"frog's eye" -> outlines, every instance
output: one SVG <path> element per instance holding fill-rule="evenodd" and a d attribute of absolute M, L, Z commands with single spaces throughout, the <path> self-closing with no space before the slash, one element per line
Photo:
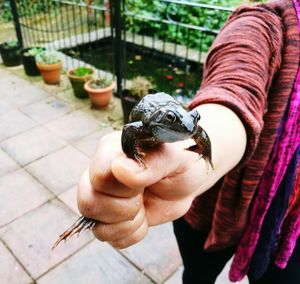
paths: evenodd
<path fill-rule="evenodd" d="M 168 112 L 166 115 L 166 119 L 170 122 L 175 122 L 176 120 L 176 115 L 172 112 Z"/>

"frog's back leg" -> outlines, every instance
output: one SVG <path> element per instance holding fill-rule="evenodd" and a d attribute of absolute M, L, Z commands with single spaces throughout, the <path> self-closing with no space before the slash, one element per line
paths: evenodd
<path fill-rule="evenodd" d="M 209 168 L 209 164 L 213 170 L 214 166 L 212 160 L 212 154 L 211 143 L 210 139 L 208 135 L 204 129 L 198 125 L 197 128 L 196 134 L 192 137 L 196 143 L 195 145 L 190 146 L 187 150 L 195 152 L 202 156 L 202 157 L 205 161 L 207 165 L 207 168 Z"/>

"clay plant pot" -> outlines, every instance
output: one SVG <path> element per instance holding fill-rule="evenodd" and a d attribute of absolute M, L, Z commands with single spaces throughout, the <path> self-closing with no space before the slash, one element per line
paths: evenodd
<path fill-rule="evenodd" d="M 0 44 L 0 52 L 2 59 L 4 65 L 8 67 L 17 66 L 21 64 L 21 54 L 20 56 L 21 51 L 21 47 L 19 46 L 8 48 L 5 47 L 5 44 Z"/>
<path fill-rule="evenodd" d="M 27 52 L 33 48 L 31 47 L 27 48 L 22 49 L 21 54 L 21 56 L 24 68 L 26 75 L 31 76 L 37 76 L 41 75 L 41 74 L 36 64 L 35 55 L 31 55 Z M 44 48 L 38 47 L 39 49 L 44 50 L 46 49 Z"/>
<path fill-rule="evenodd" d="M 109 86 L 104 88 L 100 88 L 96 89 L 91 87 L 90 85 L 93 81 L 95 79 L 90 79 L 92 80 L 87 81 L 84 85 L 85 90 L 87 91 L 92 103 L 93 107 L 96 108 L 101 108 L 106 107 L 109 103 L 113 95 L 113 90 L 115 86 L 115 82 L 111 82 L 113 83 Z"/>
<path fill-rule="evenodd" d="M 44 81 L 47 84 L 59 84 L 60 80 L 60 75 L 62 66 L 62 62 L 60 60 L 60 62 L 53 64 L 48 64 L 50 65 L 36 63 L 37 66 L 40 71 Z"/>
<path fill-rule="evenodd" d="M 84 85 L 87 81 L 91 80 L 94 72 L 95 71 L 91 68 L 89 68 L 91 72 L 90 74 L 83 76 L 78 76 L 74 75 L 74 70 L 77 68 L 72 68 L 67 71 L 67 75 L 71 83 L 74 93 L 75 97 L 82 99 L 84 98 L 88 98 L 89 96 L 87 92 L 84 87 Z"/>

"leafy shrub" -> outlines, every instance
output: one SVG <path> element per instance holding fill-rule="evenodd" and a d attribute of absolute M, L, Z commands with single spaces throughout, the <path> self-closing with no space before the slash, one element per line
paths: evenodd
<path fill-rule="evenodd" d="M 132 32 L 140 34 L 148 35 L 150 34 L 157 38 L 162 40 L 180 44 L 203 51 L 207 51 L 214 39 L 216 34 L 224 24 L 231 12 L 220 9 L 223 7 L 233 8 L 245 2 L 241 0 L 207 0 L 193 1 L 195 2 L 203 4 L 219 6 L 219 9 L 202 8 L 193 6 L 173 4 L 162 2 L 158 0 L 150 1 L 152 0 L 126 0 L 128 11 L 133 14 L 126 17 L 126 29 Z M 191 28 L 183 27 L 175 23 L 179 23 L 196 27 L 204 28 L 207 31 L 201 31 Z M 156 20 L 141 19 L 140 16 L 151 18 Z M 166 23 L 166 21 L 173 21 L 173 23 Z"/>
<path fill-rule="evenodd" d="M 44 0 L 16 0 L 17 7 L 18 9 L 18 13 L 20 17 L 25 16 L 31 16 L 41 12 L 49 12 L 54 4 L 54 1 Z M 0 1 L 0 19 L 1 19 L 6 22 L 11 21 L 13 18 L 11 11 L 10 1 L 8 0 L 4 0 Z"/>

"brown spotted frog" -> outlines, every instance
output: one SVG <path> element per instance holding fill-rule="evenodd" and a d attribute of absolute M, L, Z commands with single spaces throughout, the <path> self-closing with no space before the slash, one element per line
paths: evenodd
<path fill-rule="evenodd" d="M 199 113 L 195 110 L 188 111 L 185 107 L 168 94 L 162 92 L 145 96 L 133 109 L 130 115 L 128 124 L 124 125 L 121 139 L 122 149 L 127 156 L 137 161 L 141 166 L 146 167 L 143 158 L 146 154 L 140 150 L 163 143 L 169 143 L 191 138 L 197 143 L 186 149 L 197 153 L 204 159 L 208 167 L 213 168 L 211 149 L 211 143 L 209 137 L 203 128 L 198 125 L 200 118 Z M 82 216 L 66 231 L 62 234 L 53 246 L 54 249 L 62 240 L 65 240 L 71 236 L 82 232 L 93 227 L 97 221 Z"/>

